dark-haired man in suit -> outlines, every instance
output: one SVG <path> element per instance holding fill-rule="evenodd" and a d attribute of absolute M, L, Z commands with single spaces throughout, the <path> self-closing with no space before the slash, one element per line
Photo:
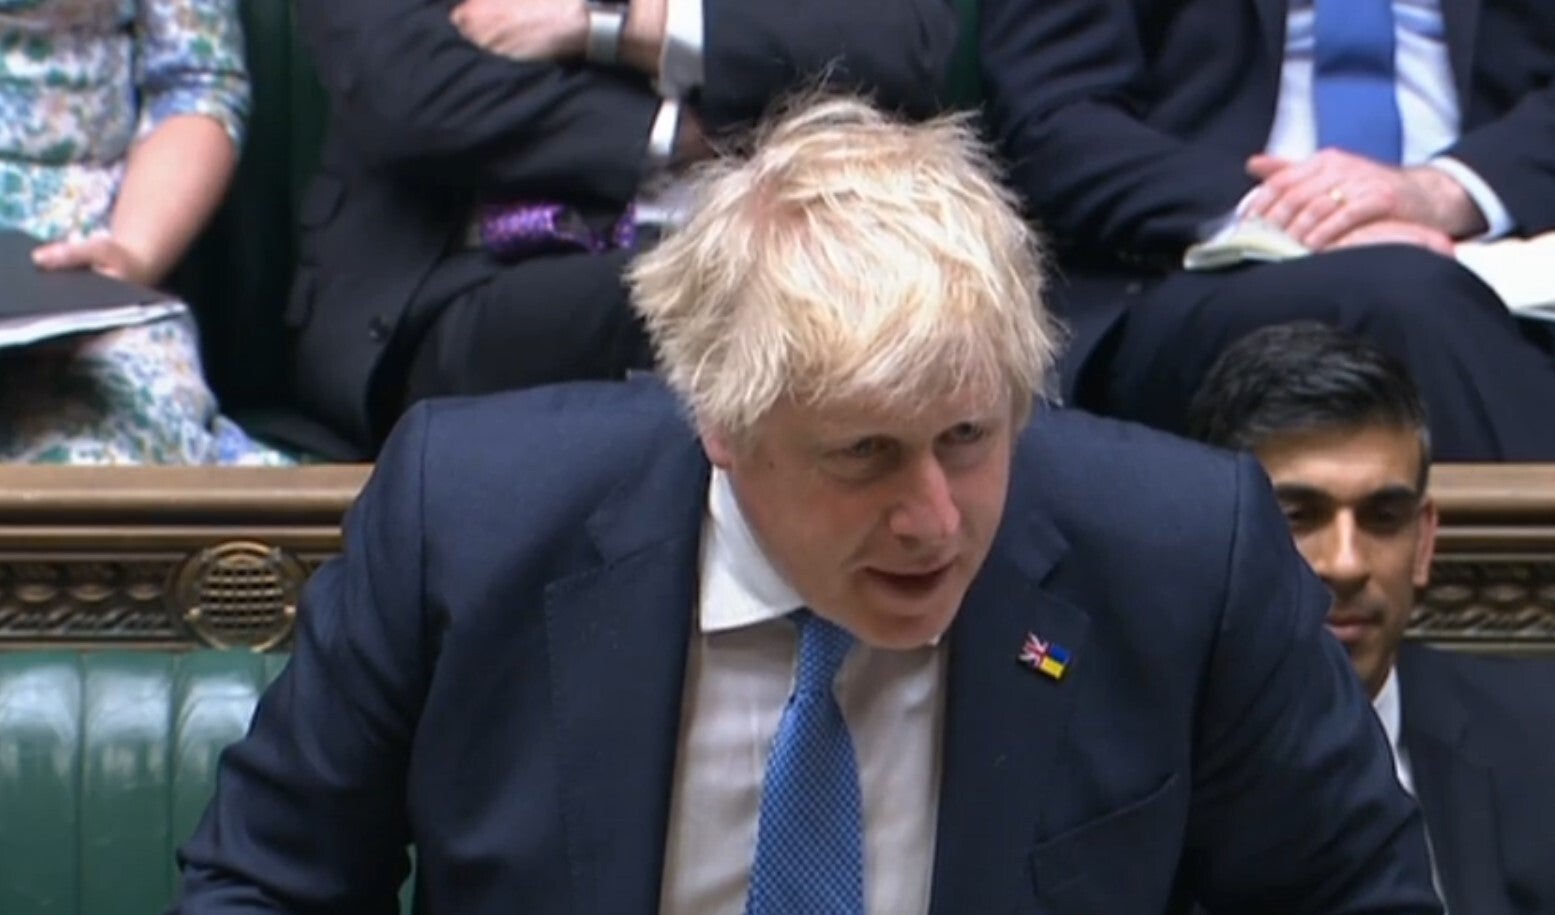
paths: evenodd
<path fill-rule="evenodd" d="M 1300 551 L 1336 595 L 1327 624 L 1345 645 L 1393 746 L 1399 781 L 1419 799 L 1426 818 L 1436 873 L 1449 912 L 1476 915 L 1555 912 L 1555 778 L 1555 666 L 1544 660 L 1494 659 L 1427 648 L 1402 641 L 1417 593 L 1428 582 L 1438 513 L 1427 491 L 1431 446 L 1418 393 L 1400 365 L 1367 344 L 1322 325 L 1307 323 L 1267 327 L 1232 345 L 1212 369 L 1191 407 L 1193 433 L 1214 444 L 1253 451 L 1268 471 Z"/>

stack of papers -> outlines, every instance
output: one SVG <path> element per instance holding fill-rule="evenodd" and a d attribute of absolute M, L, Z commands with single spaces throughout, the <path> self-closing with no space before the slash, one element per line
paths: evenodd
<path fill-rule="evenodd" d="M 1496 292 L 1511 312 L 1521 317 L 1555 322 L 1555 232 L 1528 239 L 1505 239 L 1482 242 L 1465 242 L 1456 246 L 1456 256 L 1460 264 L 1477 275 Z M 1229 222 L 1200 243 L 1194 245 L 1185 252 L 1183 263 L 1184 269 L 1206 271 L 1224 269 L 1247 262 L 1272 262 L 1307 256 L 1310 251 L 1282 230 L 1259 219 L 1243 219 Z"/>
<path fill-rule="evenodd" d="M 185 306 L 165 293 L 84 270 L 40 271 L 31 261 L 31 251 L 42 243 L 26 233 L 0 229 L 0 347 L 16 347 L 54 338 L 144 323 L 182 311 Z"/>
<path fill-rule="evenodd" d="M 1511 311 L 1522 317 L 1555 322 L 1555 232 L 1528 239 L 1506 239 L 1489 242 L 1470 242 L 1457 245 L 1457 258 L 1462 265 L 1475 273 L 1496 292 Z"/>
<path fill-rule="evenodd" d="M 1301 257 L 1310 253 L 1308 249 L 1279 228 L 1260 218 L 1248 217 L 1229 221 L 1203 241 L 1188 248 L 1184 255 L 1183 265 L 1186 270 L 1218 270 L 1249 261 L 1271 262 Z"/>

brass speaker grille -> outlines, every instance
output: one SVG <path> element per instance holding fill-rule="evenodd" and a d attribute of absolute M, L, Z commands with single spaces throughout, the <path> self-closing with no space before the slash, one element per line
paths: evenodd
<path fill-rule="evenodd" d="M 298 594 L 307 574 L 304 565 L 290 552 L 258 542 L 235 541 L 208 548 L 193 556 L 176 570 L 171 592 L 181 608 L 183 622 L 198 640 L 213 647 L 247 647 L 262 652 L 283 643 L 290 635 L 295 623 Z"/>

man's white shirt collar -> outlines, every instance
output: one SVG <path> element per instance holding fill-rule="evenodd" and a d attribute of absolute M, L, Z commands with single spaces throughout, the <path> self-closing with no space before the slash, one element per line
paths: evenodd
<path fill-rule="evenodd" d="M 708 504 L 710 521 L 702 572 L 699 626 L 703 634 L 742 628 L 782 617 L 803 606 L 803 600 L 772 565 L 746 522 L 726 473 L 715 466 L 710 480 Z"/>
<path fill-rule="evenodd" d="M 1403 789 L 1412 797 L 1417 797 L 1413 782 L 1412 767 L 1408 752 L 1401 739 L 1402 708 L 1400 687 L 1396 666 L 1390 669 L 1387 679 L 1373 702 L 1373 708 L 1385 731 L 1393 757 L 1397 779 Z M 1430 856 L 1433 884 L 1439 898 L 1443 900 L 1444 915 L 1452 915 L 1446 908 L 1433 842 L 1427 832 L 1427 849 Z"/>
<path fill-rule="evenodd" d="M 1389 671 L 1387 679 L 1373 702 L 1373 708 L 1385 731 L 1393 757 L 1397 778 L 1403 788 L 1414 796 L 1414 788 L 1408 759 L 1401 742 L 1401 701 L 1396 666 Z"/>

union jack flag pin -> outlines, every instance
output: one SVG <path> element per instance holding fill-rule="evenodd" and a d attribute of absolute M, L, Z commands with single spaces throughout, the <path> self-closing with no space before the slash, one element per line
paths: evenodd
<path fill-rule="evenodd" d="M 1063 646 L 1041 639 L 1035 633 L 1028 633 L 1018 656 L 1018 660 L 1021 664 L 1054 680 L 1061 680 L 1065 674 L 1070 661 L 1070 652 Z"/>

